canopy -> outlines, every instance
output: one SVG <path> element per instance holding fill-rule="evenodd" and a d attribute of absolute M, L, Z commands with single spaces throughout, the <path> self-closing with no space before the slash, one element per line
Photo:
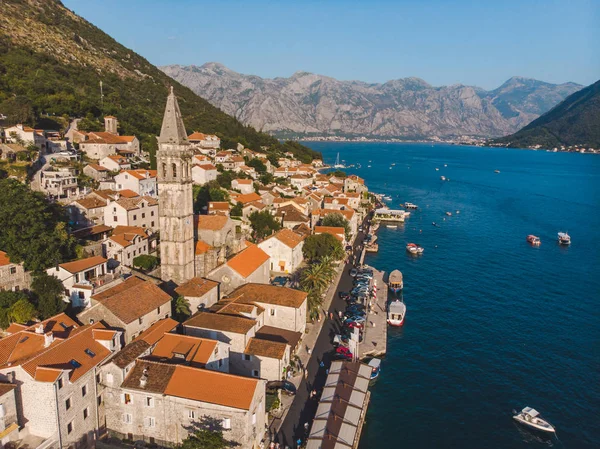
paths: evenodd
<path fill-rule="evenodd" d="M 532 417 L 536 417 L 539 416 L 539 412 L 534 409 L 529 407 L 525 407 L 522 412 Z"/>
<path fill-rule="evenodd" d="M 402 273 L 398 270 L 394 270 L 390 273 L 389 278 L 389 282 L 392 283 L 401 283 L 403 279 L 403 277 Z"/>

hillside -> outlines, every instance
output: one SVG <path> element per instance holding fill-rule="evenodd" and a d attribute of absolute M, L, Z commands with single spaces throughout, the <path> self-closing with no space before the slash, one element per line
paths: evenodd
<path fill-rule="evenodd" d="M 523 147 L 540 146 L 546 148 L 561 146 L 581 145 L 587 147 L 600 148 L 600 81 L 597 82 L 571 95 L 558 105 L 529 124 L 515 134 L 494 140 L 494 143 L 508 145 L 514 147 Z"/>
<path fill-rule="evenodd" d="M 300 71 L 288 78 L 267 79 L 238 73 L 218 63 L 208 63 L 201 66 L 166 66 L 160 68 L 166 73 L 244 123 L 279 136 L 298 136 L 327 135 L 360 136 L 383 138 L 448 138 L 467 135 L 481 137 L 502 136 L 516 131 L 582 87 L 573 83 L 557 85 L 515 76 L 495 90 L 487 91 L 476 87 L 460 85 L 435 87 L 418 78 L 409 78 L 394 80 L 381 84 L 356 81 L 342 81 L 329 77 Z"/>
<path fill-rule="evenodd" d="M 169 85 L 174 86 L 188 132 L 198 131 L 217 134 L 221 137 L 223 146 L 229 148 L 240 142 L 253 149 L 268 146 L 280 148 L 304 155 L 317 155 L 307 148 L 296 145 L 282 145 L 274 138 L 242 124 L 170 78 L 138 54 L 126 48 L 96 27 L 67 9 L 57 0 L 4 0 L 0 23 L 0 112 L 8 117 L 7 124 L 21 122 L 43 128 L 56 128 L 67 121 L 61 117 L 87 117 L 94 120 L 108 114 L 119 117 L 121 134 L 134 134 L 139 137 L 144 148 L 153 154 L 156 148 L 155 135 L 160 132 L 162 116 Z M 100 82 L 103 82 L 103 102 L 100 96 Z M 51 120 L 54 115 L 61 120 Z"/>

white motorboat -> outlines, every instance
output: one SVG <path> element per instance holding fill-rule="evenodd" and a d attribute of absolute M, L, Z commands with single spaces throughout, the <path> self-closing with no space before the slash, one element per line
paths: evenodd
<path fill-rule="evenodd" d="M 447 216 L 451 216 L 453 214 L 451 212 L 447 211 L 446 214 Z"/>
<path fill-rule="evenodd" d="M 387 321 L 389 325 L 396 326 L 403 326 L 404 320 L 406 313 L 406 305 L 402 301 L 398 300 L 394 300 L 389 304 L 388 309 L 388 314 Z"/>
<path fill-rule="evenodd" d="M 388 283 L 390 290 L 391 290 L 396 293 L 397 292 L 401 291 L 403 288 L 403 277 L 402 273 L 398 270 L 393 270 L 390 274 L 389 276 Z"/>
<path fill-rule="evenodd" d="M 559 232 L 558 235 L 558 240 L 560 244 L 566 245 L 570 245 L 571 243 L 571 239 L 567 232 Z"/>
<path fill-rule="evenodd" d="M 439 171 L 439 168 L 436 167 L 435 170 L 438 171 Z"/>
<path fill-rule="evenodd" d="M 409 202 L 406 202 L 404 205 L 405 208 L 410 209 L 417 209 L 418 207 L 417 205 Z"/>
<path fill-rule="evenodd" d="M 447 180 L 446 179 L 446 177 L 444 176 L 440 176 L 440 179 L 443 181 Z"/>
<path fill-rule="evenodd" d="M 515 414 L 513 417 L 517 422 L 544 432 L 555 433 L 555 428 L 549 422 L 545 420 L 541 417 L 539 412 L 534 409 L 530 407 L 526 407 L 520 412 Z"/>
<path fill-rule="evenodd" d="M 397 227 L 397 225 L 388 224 L 387 226 L 386 224 L 386 227 L 392 229 L 396 229 Z"/>

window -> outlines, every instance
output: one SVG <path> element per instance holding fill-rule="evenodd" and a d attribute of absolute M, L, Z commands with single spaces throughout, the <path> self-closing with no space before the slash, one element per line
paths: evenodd
<path fill-rule="evenodd" d="M 247 354 L 244 354 L 243 356 L 243 360 L 247 361 L 251 361 L 251 355 Z"/>
<path fill-rule="evenodd" d="M 58 379 L 58 389 L 62 389 L 63 387 L 63 381 L 62 379 Z"/>
<path fill-rule="evenodd" d="M 133 216 L 133 220 L 136 221 L 137 219 L 137 215 L 134 214 Z"/>
<path fill-rule="evenodd" d="M 160 314 L 161 309 L 160 305 L 157 309 L 157 314 Z"/>
<path fill-rule="evenodd" d="M 133 403 L 132 396 L 130 394 L 126 393 L 124 393 L 123 396 L 123 401 L 125 404 L 129 404 Z"/>
<path fill-rule="evenodd" d="M 66 410 L 69 410 L 71 407 L 71 400 L 69 397 L 65 402 L 65 406 Z"/>
<path fill-rule="evenodd" d="M 223 429 L 231 429 L 231 422 L 230 418 L 224 418 L 222 421 L 222 425 Z"/>
<path fill-rule="evenodd" d="M 97 398 L 97 404 L 99 407 L 102 403 L 102 397 L 100 394 Z"/>
<path fill-rule="evenodd" d="M 113 221 L 116 222 L 118 221 L 118 217 L 117 216 L 113 216 Z"/>
<path fill-rule="evenodd" d="M 151 216 L 154 216 L 154 211 L 151 211 Z"/>
<path fill-rule="evenodd" d="M 142 219 L 146 218 L 145 217 L 145 213 L 142 213 Z"/>
<path fill-rule="evenodd" d="M 67 424 L 67 430 L 68 434 L 72 433 L 74 425 L 73 427 L 73 421 L 72 421 Z"/>
<path fill-rule="evenodd" d="M 153 220 L 151 223 L 151 227 L 154 227 L 155 226 L 155 222 Z"/>
<path fill-rule="evenodd" d="M 99 383 L 101 382 L 101 375 L 99 372 L 96 376 L 96 382 Z"/>
<path fill-rule="evenodd" d="M 122 415 L 123 422 L 127 424 L 131 424 L 132 422 L 132 415 L 128 413 L 126 413 Z"/>
<path fill-rule="evenodd" d="M 256 413 L 253 413 L 252 416 L 252 424 L 256 424 Z"/>
<path fill-rule="evenodd" d="M 166 163 L 162 163 L 162 176 L 165 177 L 167 176 L 167 172 Z"/>
<path fill-rule="evenodd" d="M 83 411 L 83 417 L 85 421 L 88 418 L 89 414 L 89 409 L 87 408 L 86 407 Z"/>
<path fill-rule="evenodd" d="M 81 390 L 82 392 L 82 397 L 85 397 L 87 394 L 87 385 L 83 385 Z"/>
<path fill-rule="evenodd" d="M 146 397 L 146 406 L 149 407 L 154 407 L 154 398 L 150 397 Z"/>
<path fill-rule="evenodd" d="M 81 299 L 85 299 L 85 295 L 83 291 L 79 291 L 78 294 L 78 298 Z"/>
<path fill-rule="evenodd" d="M 218 361 L 218 366 L 220 369 L 223 365 L 223 361 L 224 360 L 220 359 Z"/>
<path fill-rule="evenodd" d="M 188 410 L 188 418 L 191 420 L 196 419 L 196 414 L 195 410 Z"/>
<path fill-rule="evenodd" d="M 10 269 L 10 273 L 11 275 L 16 274 L 16 267 L 11 267 Z"/>
<path fill-rule="evenodd" d="M 172 166 L 172 177 L 175 178 L 177 177 L 177 167 L 175 163 L 173 163 Z"/>
<path fill-rule="evenodd" d="M 153 417 L 148 417 L 144 419 L 145 423 L 145 426 L 151 428 L 155 427 L 155 418 Z"/>
<path fill-rule="evenodd" d="M 259 371 L 257 370 L 252 370 L 252 376 L 255 377 L 259 377 Z"/>
<path fill-rule="evenodd" d="M 270 310 L 270 316 L 275 316 L 276 314 L 276 309 L 272 308 Z"/>
<path fill-rule="evenodd" d="M 141 326 L 143 323 L 143 317 L 139 317 L 138 322 Z"/>
<path fill-rule="evenodd" d="M 93 358 L 95 355 L 95 353 L 91 350 L 88 348 L 87 347 L 84 351 L 89 357 Z"/>

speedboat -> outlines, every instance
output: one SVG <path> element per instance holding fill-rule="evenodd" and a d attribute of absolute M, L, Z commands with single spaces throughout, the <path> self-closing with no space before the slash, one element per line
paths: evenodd
<path fill-rule="evenodd" d="M 440 176 L 440 179 L 443 181 L 447 180 L 446 179 L 446 177 L 444 176 Z"/>
<path fill-rule="evenodd" d="M 447 216 L 451 216 L 452 214 L 452 213 L 448 211 L 445 213 Z"/>
<path fill-rule="evenodd" d="M 558 240 L 560 244 L 566 245 L 570 245 L 571 243 L 571 239 L 567 232 L 559 232 L 558 235 Z"/>
<path fill-rule="evenodd" d="M 397 225 L 388 224 L 387 226 L 386 224 L 386 227 L 392 229 L 396 229 L 397 227 Z"/>
<path fill-rule="evenodd" d="M 495 170 L 494 173 L 500 173 L 500 170 Z"/>
<path fill-rule="evenodd" d="M 435 170 L 438 171 L 439 171 L 439 168 L 436 167 Z"/>
<path fill-rule="evenodd" d="M 424 248 L 414 243 L 408 243 L 406 249 L 412 254 L 421 254 L 424 252 Z"/>
<path fill-rule="evenodd" d="M 409 202 L 406 202 L 404 205 L 405 208 L 410 209 L 417 209 L 418 207 L 417 205 Z"/>
<path fill-rule="evenodd" d="M 555 433 L 555 428 L 549 422 L 545 420 L 541 417 L 539 412 L 534 409 L 529 407 L 525 407 L 521 412 L 515 414 L 513 417 L 516 421 L 522 424 L 536 429 L 545 432 Z"/>
<path fill-rule="evenodd" d="M 398 300 L 394 300 L 389 304 L 388 309 L 388 314 L 387 321 L 390 325 L 399 327 L 403 325 L 406 312 L 406 305 L 402 301 Z"/>
<path fill-rule="evenodd" d="M 541 244 L 541 242 L 540 238 L 534 235 L 528 235 L 526 239 L 529 243 L 536 246 Z"/>

